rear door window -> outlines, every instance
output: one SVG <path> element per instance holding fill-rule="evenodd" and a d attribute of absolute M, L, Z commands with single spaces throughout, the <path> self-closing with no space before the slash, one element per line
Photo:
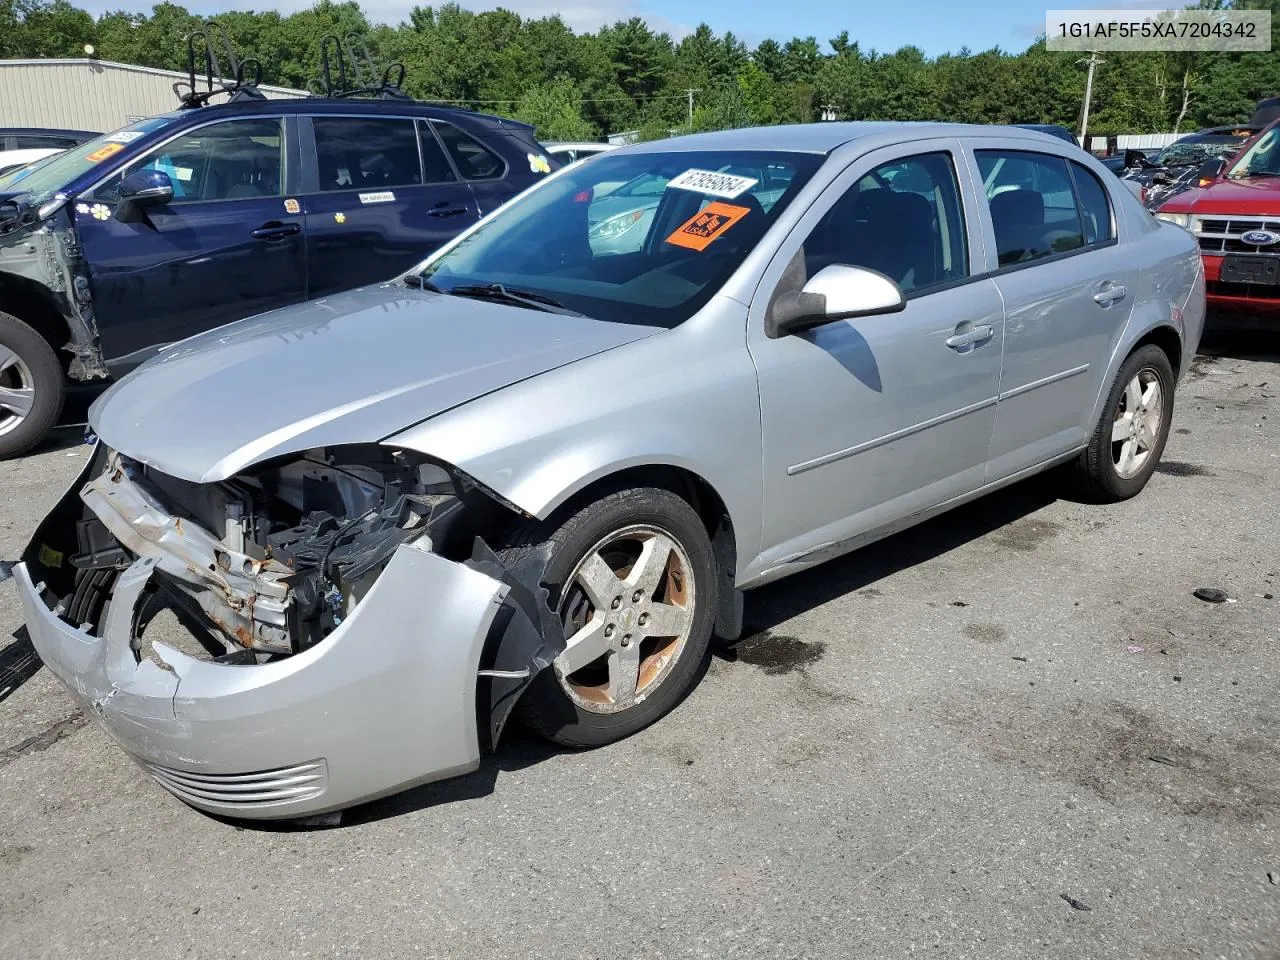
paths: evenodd
<path fill-rule="evenodd" d="M 1072 162 L 1070 166 L 1078 198 L 1083 222 L 1085 244 L 1090 245 L 1104 243 L 1114 239 L 1115 235 L 1107 192 L 1096 176 L 1082 165 Z"/>
<path fill-rule="evenodd" d="M 976 157 L 995 232 L 999 266 L 1003 267 L 1035 261 L 1081 248 L 1086 243 L 1082 220 L 1067 161 L 1061 157 L 1024 151 L 976 150 Z"/>
<path fill-rule="evenodd" d="M 481 143 L 452 124 L 441 121 L 433 121 L 432 124 L 461 175 L 465 180 L 476 180 L 497 179 L 503 177 L 506 171 L 506 164 L 498 155 Z"/>
<path fill-rule="evenodd" d="M 425 177 L 424 183 L 437 183 L 456 182 L 457 176 L 439 141 L 428 122 L 419 122 L 418 126 Z"/>
<path fill-rule="evenodd" d="M 323 192 L 346 190 L 379 190 L 416 185 L 423 183 L 416 124 L 412 118 L 387 118 L 335 116 L 313 118 L 320 186 Z"/>

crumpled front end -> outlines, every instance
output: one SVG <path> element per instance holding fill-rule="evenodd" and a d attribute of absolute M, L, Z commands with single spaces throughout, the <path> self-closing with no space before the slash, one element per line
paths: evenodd
<path fill-rule="evenodd" d="M 73 355 L 67 371 L 73 379 L 84 380 L 108 377 L 108 372 L 101 351 L 87 263 L 83 256 L 68 200 L 63 194 L 58 194 L 37 208 L 20 197 L 0 198 L 0 308 L 15 312 L 24 307 L 44 313 L 52 309 L 66 326 L 69 339 L 58 345 Z"/>
<path fill-rule="evenodd" d="M 511 701 L 548 658 L 535 600 L 488 552 L 478 561 L 445 555 L 504 509 L 471 490 L 441 466 L 374 446 L 333 452 L 318 451 L 217 484 L 195 485 L 169 478 L 103 449 L 39 530 L 16 573 L 31 639 L 40 655 L 122 747 L 172 793 L 206 811 L 246 818 L 294 818 L 336 810 L 420 783 L 470 771 L 498 732 L 511 704 L 493 712 L 494 684 Z"/>

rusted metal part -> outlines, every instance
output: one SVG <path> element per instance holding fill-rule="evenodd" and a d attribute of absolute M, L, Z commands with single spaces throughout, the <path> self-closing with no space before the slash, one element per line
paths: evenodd
<path fill-rule="evenodd" d="M 137 556 L 155 558 L 157 568 L 197 603 L 212 623 L 232 643 L 241 647 L 290 653 L 286 614 L 292 599 L 287 579 L 293 572 L 275 560 L 264 561 L 230 550 L 224 542 L 192 521 L 173 516 L 147 487 L 146 481 L 116 454 L 112 454 L 107 470 L 81 488 L 81 499 L 123 546 Z"/>

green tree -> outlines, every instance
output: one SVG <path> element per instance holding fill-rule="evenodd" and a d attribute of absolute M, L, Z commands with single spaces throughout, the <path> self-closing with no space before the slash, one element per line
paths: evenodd
<path fill-rule="evenodd" d="M 596 128 L 581 116 L 577 89 L 569 78 L 563 77 L 550 83 L 537 85 L 521 100 L 514 117 L 536 127 L 536 135 L 540 140 L 577 141 L 594 140 L 598 135 Z"/>

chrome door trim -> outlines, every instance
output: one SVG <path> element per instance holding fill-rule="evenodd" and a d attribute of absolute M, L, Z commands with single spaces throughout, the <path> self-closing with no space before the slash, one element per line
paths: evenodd
<path fill-rule="evenodd" d="M 788 467 L 786 475 L 793 476 L 833 463 L 936 426 L 995 405 L 999 398 L 994 396 L 986 399 L 901 429 L 886 435 Z"/>
<path fill-rule="evenodd" d="M 1035 381 L 999 393 L 999 400 L 1003 401 L 1020 395 L 1041 387 L 1084 373 L 1090 368 L 1090 364 L 1087 363 L 1076 367 L 1050 375 Z"/>

